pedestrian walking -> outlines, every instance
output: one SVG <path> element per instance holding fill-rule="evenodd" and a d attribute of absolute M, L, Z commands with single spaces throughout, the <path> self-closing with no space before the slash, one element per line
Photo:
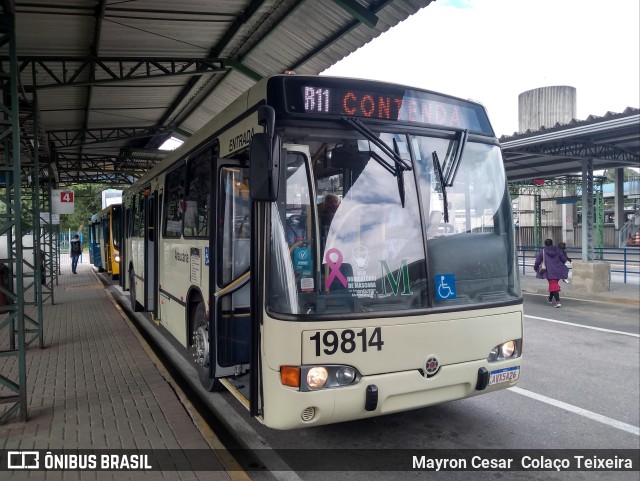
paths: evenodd
<path fill-rule="evenodd" d="M 541 279 L 547 279 L 549 295 L 547 299 L 550 304 L 557 308 L 561 308 L 560 297 L 560 290 L 559 280 L 568 277 L 568 268 L 565 264 L 568 260 L 565 253 L 560 249 L 553 245 L 552 239 L 546 239 L 544 242 L 545 247 L 537 254 L 533 269 L 536 271 L 536 278 Z"/>
<path fill-rule="evenodd" d="M 79 258 L 82 253 L 82 244 L 80 238 L 78 234 L 76 234 L 70 243 L 70 252 L 72 263 L 72 272 L 77 275 L 77 266 Z"/>

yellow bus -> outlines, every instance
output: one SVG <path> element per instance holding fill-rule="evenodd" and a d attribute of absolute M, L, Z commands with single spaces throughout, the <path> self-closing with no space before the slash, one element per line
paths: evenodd
<path fill-rule="evenodd" d="M 89 227 L 89 238 L 90 260 L 93 264 L 101 272 L 105 271 L 114 279 L 118 279 L 120 272 L 120 256 L 122 237 L 121 238 L 122 206 L 119 204 L 113 204 L 106 207 L 96 214 L 93 215 Z"/>
<path fill-rule="evenodd" d="M 379 82 L 318 76 L 279 76 L 265 77 L 124 192 L 126 255 L 123 266 L 133 309 L 149 311 L 185 349 L 205 389 L 229 389 L 263 425 L 278 429 L 289 429 L 366 418 L 413 409 L 511 387 L 517 383 L 522 365 L 523 312 L 514 241 L 512 213 L 500 147 L 482 104 L 420 89 Z"/>

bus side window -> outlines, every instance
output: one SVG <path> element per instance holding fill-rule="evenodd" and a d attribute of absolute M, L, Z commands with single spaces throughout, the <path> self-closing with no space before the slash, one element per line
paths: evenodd
<path fill-rule="evenodd" d="M 248 193 L 248 168 L 225 168 L 220 170 L 219 209 L 218 215 L 220 219 L 219 228 L 219 237 L 222 241 L 221 243 L 218 267 L 219 271 L 219 278 L 224 286 L 241 275 L 249 268 L 250 260 L 250 205 Z"/>
<path fill-rule="evenodd" d="M 144 234 L 144 198 L 142 194 L 138 193 L 133 197 L 132 204 L 132 237 L 142 237 Z"/>
<path fill-rule="evenodd" d="M 209 214 L 208 203 L 209 197 L 210 163 L 206 152 L 189 162 L 187 175 L 188 183 L 188 189 L 185 199 L 184 226 L 184 236 L 208 236 L 208 222 Z"/>
<path fill-rule="evenodd" d="M 165 198 L 165 203 L 163 212 L 164 234 L 167 237 L 180 237 L 182 230 L 183 215 L 185 210 L 184 187 L 184 175 L 186 168 L 184 164 L 179 167 L 166 175 Z"/>

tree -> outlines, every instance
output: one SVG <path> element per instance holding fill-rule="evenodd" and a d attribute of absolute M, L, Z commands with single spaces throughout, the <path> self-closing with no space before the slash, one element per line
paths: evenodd
<path fill-rule="evenodd" d="M 75 184 L 64 188 L 74 191 L 74 202 L 75 206 L 73 214 L 61 215 L 60 227 L 61 231 L 82 232 L 87 235 L 87 227 L 91 220 L 92 215 L 99 212 L 102 208 L 102 191 L 108 188 L 113 188 L 113 186 L 107 186 L 103 184 Z"/>
<path fill-rule="evenodd" d="M 623 177 L 625 181 L 631 178 L 637 178 L 639 175 L 638 171 L 631 168 L 625 167 Z M 615 183 L 615 175 L 616 169 L 606 169 L 604 173 L 606 177 L 605 183 L 609 184 L 610 183 Z"/>

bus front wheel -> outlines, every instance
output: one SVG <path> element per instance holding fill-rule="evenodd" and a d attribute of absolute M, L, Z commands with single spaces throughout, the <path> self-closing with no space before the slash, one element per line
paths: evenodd
<path fill-rule="evenodd" d="M 190 326 L 191 324 L 191 342 L 190 353 L 201 384 L 206 391 L 218 391 L 221 387 L 219 380 L 214 378 L 210 378 L 209 372 L 210 352 L 209 322 L 206 313 L 205 305 L 203 301 L 199 301 L 192 311 Z"/>

